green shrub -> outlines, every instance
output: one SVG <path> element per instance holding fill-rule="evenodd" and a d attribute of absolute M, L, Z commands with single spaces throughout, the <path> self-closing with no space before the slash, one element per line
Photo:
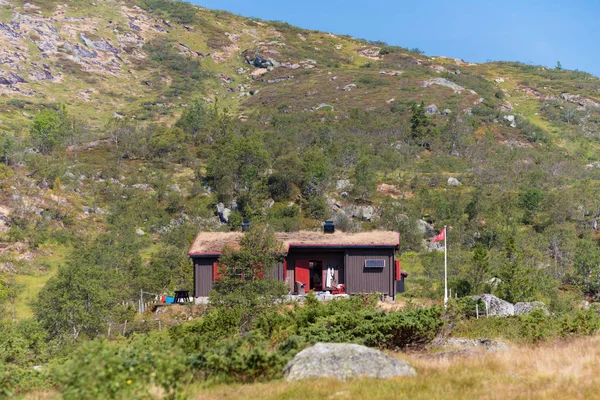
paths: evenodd
<path fill-rule="evenodd" d="M 45 370 L 37 371 L 30 367 L 23 367 L 11 364 L 0 363 L 0 398 L 14 398 L 29 391 L 51 389 L 52 382 Z"/>
<path fill-rule="evenodd" d="M 499 338 L 524 343 L 533 343 L 559 339 L 560 338 L 591 335 L 595 334 L 600 328 L 600 316 L 593 311 L 579 311 L 562 314 L 548 314 L 544 309 L 537 309 L 528 314 L 503 317 L 494 317 L 474 319 L 474 318 L 462 320 L 457 322 L 453 335 L 477 338 Z"/>
<path fill-rule="evenodd" d="M 147 10 L 179 24 L 192 24 L 197 21 L 196 12 L 196 7 L 187 2 L 179 1 L 157 0 L 143 0 L 140 4 L 141 7 Z"/>
<path fill-rule="evenodd" d="M 175 347 L 164 332 L 154 332 L 149 334 L 139 335 L 130 340 L 122 342 L 111 342 L 104 340 L 96 340 L 85 343 L 70 355 L 68 360 L 63 364 L 54 364 L 50 373 L 61 389 L 64 399 L 118 398 L 122 399 L 152 397 L 150 392 L 160 388 L 164 398 L 178 398 L 179 388 L 193 380 L 187 361 L 188 357 L 180 348 Z"/>
<path fill-rule="evenodd" d="M 195 371 L 200 373 L 204 378 L 227 382 L 240 382 L 247 383 L 257 381 L 266 381 L 280 377 L 284 367 L 297 348 L 286 348 L 284 352 L 269 348 L 266 342 L 250 335 L 222 342 L 217 346 L 210 346 L 191 357 L 191 364 Z"/>

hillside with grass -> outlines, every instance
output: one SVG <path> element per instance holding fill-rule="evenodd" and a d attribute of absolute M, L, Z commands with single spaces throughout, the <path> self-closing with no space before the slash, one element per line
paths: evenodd
<path fill-rule="evenodd" d="M 7 337 L 16 332 L 23 339 L 0 357 L 0 391 L 25 390 L 16 376 L 37 363 L 46 365 L 75 351 L 130 350 L 136 334 L 157 334 L 147 339 L 192 352 L 204 351 L 212 336 L 182 344 L 155 332 L 160 326 L 197 332 L 214 328 L 210 306 L 158 321 L 149 314 L 135 315 L 140 292 L 162 295 L 193 286 L 193 272 L 187 253 L 197 231 L 239 231 L 244 220 L 270 231 L 320 230 L 323 220 L 333 219 L 338 230 L 350 232 L 384 229 L 401 233 L 399 256 L 407 273 L 406 292 L 397 298 L 399 310 L 437 310 L 443 298 L 443 251 L 432 238 L 448 225 L 448 263 L 451 291 L 458 299 L 489 292 L 512 303 L 542 301 L 552 314 L 548 329 L 534 338 L 552 340 L 591 333 L 596 325 L 600 285 L 600 201 L 595 194 L 600 188 L 600 79 L 587 73 L 506 61 L 479 64 L 338 34 L 307 30 L 277 21 L 264 21 L 168 0 L 112 0 L 32 1 L 0 0 L 0 301 L 5 313 L 0 327 Z M 240 353 L 259 347 L 265 351 L 268 375 L 278 380 L 280 365 L 299 349 L 315 341 L 328 323 L 300 328 L 301 322 L 278 322 L 277 312 L 262 315 L 225 314 L 232 342 L 218 342 L 217 351 Z M 450 326 L 455 334 L 490 335 L 513 341 L 530 337 L 538 322 L 516 320 L 507 327 L 474 325 L 471 330 L 455 326 L 451 316 L 439 314 L 433 327 Z M 175 372 L 194 378 L 234 379 L 222 364 L 208 365 L 199 359 L 199 370 Z M 62 393 L 61 366 L 50 379 L 52 389 Z M 332 339 L 362 341 L 360 335 Z M 266 327 L 282 323 L 277 333 Z M 385 340 L 367 343 L 381 348 Z M 31 380 L 31 387 L 43 387 L 39 381 Z M 292 331 L 304 338 L 296 343 Z M 248 340 L 250 330 L 259 336 Z"/>

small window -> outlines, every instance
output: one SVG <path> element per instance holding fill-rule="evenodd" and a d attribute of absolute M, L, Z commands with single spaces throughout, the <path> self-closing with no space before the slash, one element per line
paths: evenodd
<path fill-rule="evenodd" d="M 385 266 L 385 259 L 366 259 L 365 262 L 365 268 L 384 268 Z"/>

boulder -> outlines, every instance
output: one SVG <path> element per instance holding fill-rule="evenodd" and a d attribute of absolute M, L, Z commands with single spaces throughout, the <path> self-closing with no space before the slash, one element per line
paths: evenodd
<path fill-rule="evenodd" d="M 421 219 L 417 220 L 417 228 L 420 233 L 424 235 L 430 236 L 434 234 L 435 230 L 433 226 L 425 221 Z"/>
<path fill-rule="evenodd" d="M 345 86 L 344 86 L 343 90 L 346 91 L 351 91 L 352 89 L 357 87 L 357 85 L 352 83 L 353 84 L 349 84 Z"/>
<path fill-rule="evenodd" d="M 452 113 L 453 112 L 449 109 L 445 109 L 440 113 L 443 115 L 448 115 Z"/>
<path fill-rule="evenodd" d="M 0 232 L 3 231 L 7 230 L 11 225 L 11 220 L 6 216 L 2 214 L 0 214 Z"/>
<path fill-rule="evenodd" d="M 455 93 L 461 93 L 466 89 L 444 78 L 432 78 L 428 80 L 422 82 L 419 84 L 423 87 L 429 87 L 433 85 L 438 85 L 447 87 L 453 89 Z"/>
<path fill-rule="evenodd" d="M 479 339 L 457 338 L 448 338 L 444 344 L 444 346 L 466 350 L 476 348 L 481 348 L 491 352 L 503 351 L 504 350 L 509 350 L 510 348 L 506 343 L 499 341 L 492 340 L 488 339 Z"/>
<path fill-rule="evenodd" d="M 298 353 L 287 365 L 284 370 L 285 380 L 293 381 L 305 379 L 333 378 L 344 380 L 361 377 L 386 378 L 401 376 L 416 376 L 416 371 L 407 361 L 396 359 L 378 350 L 355 344 L 329 343 L 319 343 Z"/>
<path fill-rule="evenodd" d="M 223 203 L 218 203 L 217 206 L 217 214 L 219 218 L 222 223 L 228 223 L 229 221 L 229 217 L 231 213 L 231 209 L 225 207 Z"/>
<path fill-rule="evenodd" d="M 427 114 L 439 114 L 439 110 L 437 106 L 435 104 L 431 104 L 425 107 L 426 113 Z"/>
<path fill-rule="evenodd" d="M 342 180 L 340 180 L 336 181 L 336 185 L 335 183 L 336 190 L 343 190 L 348 188 L 351 187 L 351 183 L 350 180 L 344 179 Z"/>
<path fill-rule="evenodd" d="M 347 215 L 353 218 L 359 218 L 371 222 L 376 219 L 376 209 L 372 206 L 361 206 L 351 205 L 344 210 Z"/>
<path fill-rule="evenodd" d="M 516 128 L 517 127 L 514 115 L 507 115 L 502 118 L 510 123 L 510 127 Z"/>
<path fill-rule="evenodd" d="M 462 185 L 460 181 L 457 179 L 453 177 L 449 177 L 447 182 L 448 186 L 460 186 Z"/>
<path fill-rule="evenodd" d="M 514 305 L 493 295 L 489 294 L 484 294 L 480 296 L 471 296 L 474 301 L 481 300 L 488 305 L 488 315 L 497 315 L 501 316 L 514 315 L 515 313 L 515 309 Z M 484 312 L 486 310 L 481 310 Z"/>
<path fill-rule="evenodd" d="M 321 103 L 320 105 L 315 108 L 313 108 L 317 111 L 334 111 L 334 107 L 331 105 L 325 103 Z"/>
<path fill-rule="evenodd" d="M 145 235 L 145 232 L 142 230 L 138 228 L 137 228 L 135 232 L 136 234 L 141 236 Z"/>
<path fill-rule="evenodd" d="M 256 67 L 257 68 L 265 68 L 272 67 L 273 65 L 272 61 L 260 55 L 257 55 L 254 59 L 252 63 L 252 65 Z"/>
<path fill-rule="evenodd" d="M 532 302 L 519 302 L 514 305 L 514 314 L 517 315 L 524 314 L 528 314 L 531 312 L 536 309 L 540 309 L 544 310 L 545 313 L 548 314 L 548 312 L 544 303 L 539 301 L 536 301 Z"/>

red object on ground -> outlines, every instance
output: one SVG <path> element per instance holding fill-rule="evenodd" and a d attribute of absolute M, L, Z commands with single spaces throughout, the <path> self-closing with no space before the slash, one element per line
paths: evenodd
<path fill-rule="evenodd" d="M 331 294 L 345 294 L 345 284 L 340 284 L 339 287 L 333 288 L 331 290 Z"/>

